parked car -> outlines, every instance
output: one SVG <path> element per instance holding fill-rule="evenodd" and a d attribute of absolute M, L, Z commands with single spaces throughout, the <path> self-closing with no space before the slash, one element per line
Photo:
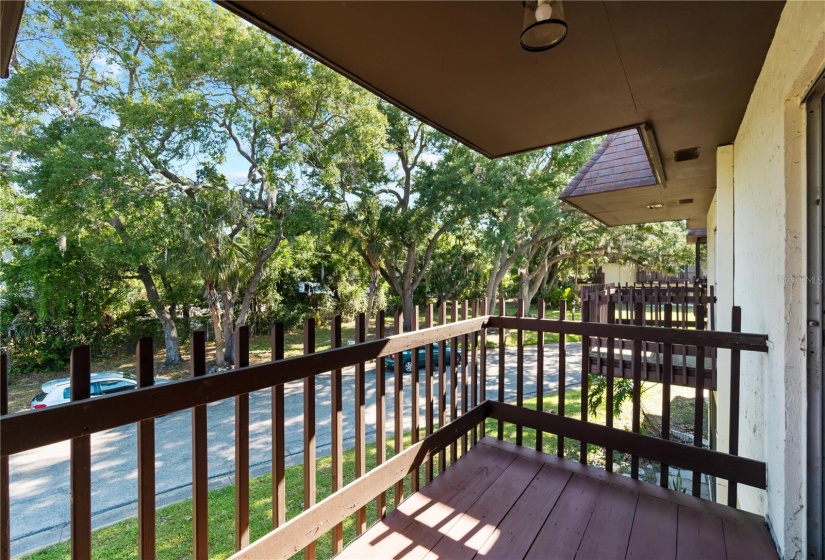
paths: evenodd
<path fill-rule="evenodd" d="M 90 389 L 91 397 L 95 397 L 133 390 L 137 387 L 137 379 L 132 375 L 117 371 L 106 371 L 90 374 Z M 66 377 L 52 380 L 42 384 L 40 393 L 32 399 L 29 407 L 33 410 L 70 402 L 71 398 L 70 389 L 70 378 Z M 156 384 L 169 383 L 167 379 L 155 379 Z"/>
<path fill-rule="evenodd" d="M 402 352 L 402 367 L 403 371 L 408 373 L 412 372 L 412 350 L 409 349 Z M 433 344 L 431 353 L 434 367 L 439 365 L 440 355 L 439 344 Z M 417 349 L 418 355 L 418 360 L 419 368 L 424 368 L 426 359 L 425 347 L 422 346 Z M 449 365 L 451 360 L 451 353 L 450 346 L 446 344 L 444 360 L 445 365 Z M 385 359 L 385 364 L 387 368 L 395 368 L 395 360 L 394 356 L 387 356 Z M 461 354 L 460 351 L 456 353 L 456 363 L 461 363 Z"/>

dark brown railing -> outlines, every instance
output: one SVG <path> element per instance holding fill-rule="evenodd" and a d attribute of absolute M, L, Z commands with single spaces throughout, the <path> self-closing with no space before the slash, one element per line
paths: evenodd
<path fill-rule="evenodd" d="M 366 531 L 366 506 L 375 499 L 380 517 L 387 513 L 386 490 L 394 488 L 396 505 L 403 499 L 406 476 L 413 491 L 439 474 L 485 435 L 487 418 L 497 421 L 497 436 L 503 439 L 505 423 L 516 425 L 516 441 L 521 444 L 527 430 L 535 430 L 538 450 L 543 450 L 543 434 L 558 435 L 557 455 L 565 457 L 564 437 L 581 442 L 578 460 L 588 462 L 588 444 L 608 448 L 607 470 L 611 470 L 614 451 L 633 455 L 631 476 L 638 479 L 638 458 L 661 462 L 662 486 L 667 486 L 668 464 L 695 471 L 694 482 L 703 473 L 730 480 L 729 505 L 736 505 L 736 483 L 766 488 L 765 464 L 737 456 L 737 432 L 731 433 L 731 455 L 702 448 L 701 413 L 698 417 L 693 446 L 669 441 L 669 430 L 657 438 L 639 433 L 642 344 L 661 345 L 666 367 L 677 346 L 695 347 L 699 358 L 704 348 L 731 350 L 733 358 L 731 417 L 738 420 L 739 352 L 748 351 L 767 352 L 766 336 L 734 332 L 728 333 L 587 322 L 566 321 L 563 303 L 559 320 L 544 319 L 545 303 L 539 301 L 538 318 L 524 318 L 524 305 L 519 301 L 517 317 L 504 316 L 504 301 L 499 302 L 497 315 L 489 315 L 486 301 L 450 305 L 451 322 L 446 322 L 446 305 L 438 309 L 438 325 L 433 327 L 434 308 L 427 306 L 423 330 L 417 331 L 417 311 L 412 332 L 400 333 L 401 317 L 395 316 L 396 335 L 385 338 L 385 314 L 377 315 L 374 339 L 368 340 L 365 316 L 356 318 L 356 345 L 342 346 L 340 317 L 332 323 L 331 350 L 315 353 L 315 322 L 304 325 L 304 356 L 284 359 L 284 333 L 281 324 L 272 328 L 272 362 L 249 366 L 249 330 L 241 327 L 236 334 L 236 369 L 207 376 L 204 334 L 195 332 L 192 342 L 191 379 L 154 386 L 151 339 L 142 340 L 138 346 L 138 390 L 89 400 L 89 347 L 76 348 L 71 359 L 72 403 L 36 411 L 3 416 L 0 431 L 0 516 L 7 521 L 9 509 L 8 456 L 60 441 L 72 440 L 72 557 L 91 558 L 91 494 L 89 434 L 138 423 L 140 556 L 155 554 L 154 417 L 188 409 L 192 412 L 193 480 L 193 557 L 206 559 L 208 542 L 207 509 L 206 404 L 229 398 L 235 398 L 236 492 L 235 545 L 239 557 L 258 558 L 287 557 L 302 550 L 307 558 L 314 557 L 316 540 L 331 530 L 334 554 L 343 548 L 342 521 L 355 515 L 357 535 Z M 587 408 L 587 383 L 582 383 L 581 419 L 564 417 L 564 406 L 568 383 L 566 357 L 569 336 L 583 336 L 583 356 L 594 339 L 605 339 L 609 350 L 615 340 L 632 340 L 633 432 L 611 428 L 615 368 L 607 366 L 607 426 L 591 422 Z M 249 392 L 272 388 L 272 532 L 249 545 Z M 304 384 L 304 511 L 290 520 L 286 515 L 284 384 L 301 380 Z M 332 494 L 316 504 L 314 389 L 315 375 L 331 375 L 331 434 Z M 341 369 L 355 365 L 355 481 L 343 486 L 343 385 Z M 419 434 L 421 392 L 417 375 L 411 375 L 405 387 L 401 355 L 404 350 L 437 344 L 443 357 L 448 339 L 452 348 L 449 375 L 441 359 L 436 373 L 429 351 L 425 353 L 423 439 Z M 546 378 L 543 360 L 546 332 L 559 334 L 559 413 L 549 414 L 541 410 Z M 365 362 L 376 361 L 376 467 L 366 472 Z M 524 333 L 539 332 L 536 410 L 525 408 Z M 389 460 L 384 453 L 387 438 L 384 358 L 394 355 L 395 454 Z M 487 329 L 498 329 L 499 361 L 497 401 L 488 401 Z M 516 402 L 505 403 L 506 329 L 516 330 Z M 404 449 L 403 399 L 411 402 L 411 445 Z M 2 557 L 8 557 L 10 535 L 7 522 L 2 525 Z M 701 412 L 705 385 L 699 380 L 695 388 L 696 410 Z M 2 402 L 6 403 L 7 360 L 2 357 Z M 663 423 L 669 421 L 669 398 L 663 400 Z M 671 382 L 666 375 L 662 382 L 667 396 Z M 434 395 L 434 379 L 437 374 L 438 395 Z"/>

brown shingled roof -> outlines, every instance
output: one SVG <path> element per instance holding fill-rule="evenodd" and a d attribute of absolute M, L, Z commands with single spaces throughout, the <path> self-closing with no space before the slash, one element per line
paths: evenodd
<path fill-rule="evenodd" d="M 578 172 L 561 194 L 561 198 L 565 198 L 636 187 L 655 185 L 658 181 L 653 171 L 640 135 L 637 129 L 631 129 L 607 135 L 593 155 Z"/>

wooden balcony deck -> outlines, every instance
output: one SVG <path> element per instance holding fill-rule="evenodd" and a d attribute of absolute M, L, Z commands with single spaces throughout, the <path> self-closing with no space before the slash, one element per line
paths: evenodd
<path fill-rule="evenodd" d="M 552 559 L 624 558 L 645 559 L 778 558 L 767 527 L 761 517 L 632 479 L 486 437 L 458 461 L 352 543 L 338 557 L 347 559 L 390 558 L 447 558 L 454 560 L 477 558 L 523 558 Z"/>

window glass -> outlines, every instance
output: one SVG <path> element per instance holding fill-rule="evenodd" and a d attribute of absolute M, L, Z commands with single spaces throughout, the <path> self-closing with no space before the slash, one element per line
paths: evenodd
<path fill-rule="evenodd" d="M 117 380 L 101 381 L 100 386 L 101 394 L 105 395 L 112 394 L 133 389 L 136 385 L 132 382 L 125 379 L 121 379 Z"/>

